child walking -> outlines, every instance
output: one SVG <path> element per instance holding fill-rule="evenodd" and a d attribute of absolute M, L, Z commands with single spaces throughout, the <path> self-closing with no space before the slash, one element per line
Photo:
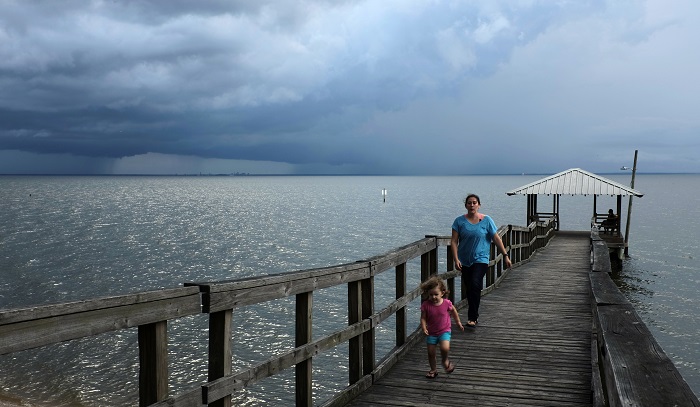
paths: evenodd
<path fill-rule="evenodd" d="M 449 360 L 448 356 L 450 347 L 451 331 L 451 320 L 450 316 L 454 317 L 457 324 L 462 331 L 464 331 L 458 312 L 449 299 L 444 298 L 448 293 L 446 285 L 442 279 L 437 276 L 433 276 L 424 282 L 421 286 L 423 293 L 428 297 L 421 305 L 421 316 L 420 321 L 423 332 L 427 335 L 426 341 L 430 370 L 425 377 L 432 379 L 438 376 L 436 361 L 437 346 L 439 345 L 441 354 L 442 364 L 447 374 L 452 373 L 456 366 Z"/>

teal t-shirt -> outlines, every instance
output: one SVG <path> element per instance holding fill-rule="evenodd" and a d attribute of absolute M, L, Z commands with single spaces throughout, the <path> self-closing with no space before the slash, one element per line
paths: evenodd
<path fill-rule="evenodd" d="M 460 261 L 464 267 L 468 267 L 475 263 L 483 263 L 488 264 L 490 259 L 490 244 L 494 235 L 497 231 L 495 223 L 489 216 L 485 215 L 481 221 L 476 224 L 472 224 L 467 220 L 465 215 L 456 218 L 451 228 L 459 234 L 458 251 L 458 256 Z"/>

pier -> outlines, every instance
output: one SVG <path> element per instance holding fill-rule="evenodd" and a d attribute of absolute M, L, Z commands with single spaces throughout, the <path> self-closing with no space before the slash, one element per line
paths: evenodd
<path fill-rule="evenodd" d="M 417 327 L 407 325 L 407 305 L 420 300 L 420 287 L 406 284 L 413 275 L 421 281 L 436 273 L 448 281 L 452 300 L 463 309 L 465 297 L 455 290 L 459 272 L 453 269 L 448 236 L 430 236 L 369 259 L 342 265 L 231 281 L 189 282 L 178 288 L 28 308 L 0 310 L 0 356 L 80 338 L 96 338 L 106 332 L 133 329 L 139 340 L 139 406 L 229 406 L 233 395 L 251 385 L 290 368 L 295 371 L 294 397 L 296 406 L 427 405 L 575 405 L 580 406 L 667 405 L 700 406 L 695 395 L 610 278 L 610 254 L 596 226 L 589 233 L 556 231 L 554 217 L 524 227 L 509 225 L 498 229 L 515 267 L 507 270 L 493 247 L 479 326 L 464 333 L 454 331 L 451 355 L 458 367 L 450 376 L 443 372 L 434 380 L 424 378 L 427 366 L 423 334 Z M 283 298 L 294 298 L 296 335 L 293 345 L 265 361 L 241 370 L 232 369 L 232 338 L 246 327 L 232 326 L 231 312 L 245 306 Z M 208 318 L 207 353 L 198 359 L 207 361 L 208 381 L 181 384 L 185 390 L 172 395 L 169 388 L 167 323 L 194 314 Z M 314 291 L 335 286 L 347 286 L 347 327 L 320 337 L 312 336 L 312 307 Z M 313 358 L 343 344 L 350 349 L 344 362 L 348 369 L 348 385 L 326 400 L 314 400 L 314 385 Z M 375 278 L 384 273 L 394 276 L 395 299 L 380 309 L 375 308 Z M 377 328 L 391 321 L 396 343 L 388 353 L 377 354 Z"/>
<path fill-rule="evenodd" d="M 455 371 L 448 375 L 439 367 L 439 376 L 433 380 L 426 379 L 423 374 L 428 370 L 425 347 L 422 343 L 398 362 L 393 369 L 348 405 L 355 406 L 377 405 L 382 406 L 459 405 L 482 406 L 593 406 L 592 331 L 593 317 L 591 309 L 589 234 L 558 233 L 546 249 L 534 255 L 530 261 L 516 268 L 490 293 L 482 298 L 480 322 L 476 328 L 465 328 L 464 334 L 455 326 L 452 333 L 450 358 L 456 365 Z"/>

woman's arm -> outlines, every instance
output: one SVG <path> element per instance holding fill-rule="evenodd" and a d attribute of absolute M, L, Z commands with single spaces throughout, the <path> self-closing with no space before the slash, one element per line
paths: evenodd
<path fill-rule="evenodd" d="M 506 268 L 508 268 L 512 267 L 512 264 L 510 259 L 507 253 L 504 245 L 500 237 L 497 233 L 495 234 L 494 234 L 492 239 L 501 253 L 504 255 L 505 265 L 506 263 Z"/>
<path fill-rule="evenodd" d="M 454 260 L 455 266 L 458 270 L 462 270 L 462 265 L 458 257 L 458 253 L 459 235 L 457 231 L 453 229 L 452 231 L 451 240 L 451 249 Z"/>

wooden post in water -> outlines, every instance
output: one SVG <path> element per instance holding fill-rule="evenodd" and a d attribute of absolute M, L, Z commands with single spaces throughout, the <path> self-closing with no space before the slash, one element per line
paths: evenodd
<path fill-rule="evenodd" d="M 624 253 L 625 257 L 629 257 L 628 250 L 629 236 L 630 222 L 632 207 L 632 200 L 633 196 L 631 194 L 629 197 L 628 212 L 626 222 L 626 228 L 624 240 Z M 634 190 L 634 186 L 637 164 L 638 150 L 635 150 L 634 158 L 634 162 L 632 171 L 632 175 L 630 187 Z"/>

